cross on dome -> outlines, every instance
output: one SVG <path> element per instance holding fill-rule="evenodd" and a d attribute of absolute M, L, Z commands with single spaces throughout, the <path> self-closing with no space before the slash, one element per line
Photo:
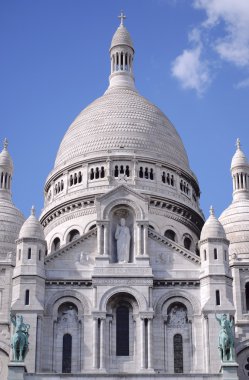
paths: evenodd
<path fill-rule="evenodd" d="M 214 209 L 212 205 L 210 207 L 210 215 L 214 216 Z"/>
<path fill-rule="evenodd" d="M 8 147 L 8 142 L 7 138 L 4 139 L 4 143 L 3 146 L 4 144 L 4 149 L 7 149 Z"/>
<path fill-rule="evenodd" d="M 123 27 L 124 23 L 124 19 L 126 19 L 126 17 L 123 11 L 121 11 L 121 13 L 118 17 L 120 20 L 120 25 L 122 25 Z"/>
<path fill-rule="evenodd" d="M 239 138 L 237 138 L 236 143 L 237 149 L 240 149 L 241 147 L 241 143 Z"/>
<path fill-rule="evenodd" d="M 35 216 L 35 209 L 34 204 L 31 208 L 31 215 Z"/>

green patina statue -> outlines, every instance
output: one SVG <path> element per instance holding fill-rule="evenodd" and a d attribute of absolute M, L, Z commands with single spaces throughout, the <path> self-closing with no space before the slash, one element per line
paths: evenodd
<path fill-rule="evenodd" d="M 215 318 L 219 323 L 221 327 L 221 329 L 219 333 L 219 345 L 218 347 L 220 352 L 221 360 L 221 361 L 225 362 L 226 361 L 233 361 L 235 360 L 234 351 L 234 339 L 233 324 L 233 320 L 231 319 L 229 314 L 224 314 L 216 315 L 215 313 Z"/>
<path fill-rule="evenodd" d="M 30 325 L 23 322 L 23 316 L 21 315 L 13 315 L 11 314 L 10 316 L 12 324 L 13 324 L 15 328 L 14 331 L 12 338 L 12 342 L 11 346 L 13 350 L 13 360 L 21 362 L 24 361 L 26 355 L 28 350 L 28 339 L 29 335 L 28 331 L 30 327 Z"/>

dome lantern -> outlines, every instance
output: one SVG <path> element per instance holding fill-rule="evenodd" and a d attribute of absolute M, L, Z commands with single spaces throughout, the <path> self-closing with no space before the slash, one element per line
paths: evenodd
<path fill-rule="evenodd" d="M 130 35 L 128 31 L 124 25 L 124 20 L 126 17 L 122 11 L 119 17 L 120 19 L 120 24 L 113 36 L 110 49 L 111 68 L 110 83 L 110 87 L 120 86 L 125 87 L 135 88 L 134 82 L 133 71 L 133 66 L 134 50 L 132 41 Z"/>
<path fill-rule="evenodd" d="M 8 142 L 6 138 L 4 140 L 3 149 L 1 153 L 0 154 L 0 199 L 12 200 L 11 199 L 11 184 L 13 172 L 13 162 L 11 157 L 8 151 Z"/>
<path fill-rule="evenodd" d="M 241 149 L 241 145 L 239 137 L 236 142 L 237 149 L 232 159 L 231 166 L 231 172 L 233 180 L 233 200 L 236 201 L 245 199 L 249 199 L 249 164 L 247 159 L 245 155 Z"/>

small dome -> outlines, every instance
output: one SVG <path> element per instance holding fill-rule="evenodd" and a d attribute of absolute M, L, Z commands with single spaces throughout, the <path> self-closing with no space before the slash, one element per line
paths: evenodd
<path fill-rule="evenodd" d="M 232 169 L 239 166 L 247 166 L 249 165 L 247 159 L 245 155 L 241 149 L 241 146 L 240 141 L 238 138 L 236 144 L 237 145 L 237 149 L 232 159 L 231 165 L 231 169 Z"/>
<path fill-rule="evenodd" d="M 224 229 L 222 225 L 216 217 L 215 217 L 213 208 L 211 205 L 210 211 L 210 215 L 206 222 L 205 223 L 202 229 L 201 234 L 200 240 L 204 240 L 209 238 L 213 238 L 226 239 L 226 235 Z"/>
<path fill-rule="evenodd" d="M 11 252 L 15 252 L 16 247 L 15 242 L 18 237 L 19 232 L 22 225 L 24 221 L 24 218 L 21 212 L 15 207 L 11 201 L 4 200 L 0 200 L 0 243 L 1 251 L 6 253 Z"/>
<path fill-rule="evenodd" d="M 26 238 L 35 238 L 43 240 L 45 240 L 44 233 L 43 229 L 39 221 L 36 217 L 35 214 L 35 210 L 33 206 L 31 210 L 31 214 L 29 217 L 24 223 L 20 231 L 19 235 L 19 239 Z"/>
<path fill-rule="evenodd" d="M 110 49 L 111 49 L 116 46 L 121 45 L 125 45 L 131 47 L 134 51 L 133 43 L 130 35 L 128 31 L 125 26 L 121 24 L 117 29 L 114 35 L 113 36 Z"/>
<path fill-rule="evenodd" d="M 6 168 L 10 169 L 12 172 L 13 168 L 13 162 L 11 157 L 9 153 L 7 147 L 8 149 L 8 142 L 6 138 L 4 141 L 4 147 L 1 153 L 0 154 L 0 166 Z"/>
<path fill-rule="evenodd" d="M 226 233 L 227 238 L 230 242 L 230 248 L 232 252 L 239 253 L 249 253 L 249 200 L 245 199 L 245 200 L 234 201 L 221 215 L 219 219 L 223 226 Z"/>

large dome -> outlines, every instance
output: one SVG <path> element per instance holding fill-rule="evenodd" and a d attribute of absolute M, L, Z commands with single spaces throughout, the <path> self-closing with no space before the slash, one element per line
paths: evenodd
<path fill-rule="evenodd" d="M 142 151 L 150 156 L 159 157 L 172 164 L 189 171 L 189 165 L 187 155 L 182 142 L 175 128 L 161 111 L 133 89 L 118 86 L 109 88 L 104 95 L 96 100 L 83 110 L 70 126 L 63 139 L 59 148 L 55 163 L 55 167 L 77 161 L 89 154 L 123 148 L 126 150 Z"/>

